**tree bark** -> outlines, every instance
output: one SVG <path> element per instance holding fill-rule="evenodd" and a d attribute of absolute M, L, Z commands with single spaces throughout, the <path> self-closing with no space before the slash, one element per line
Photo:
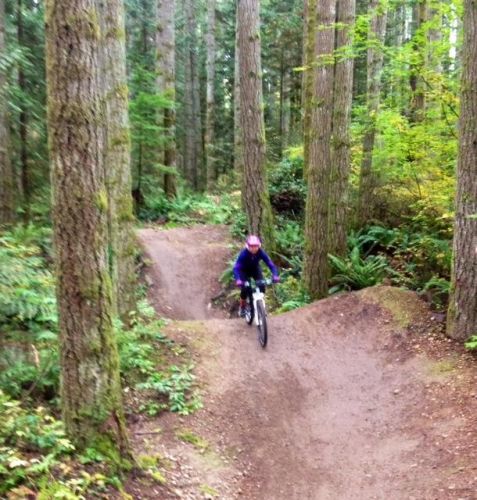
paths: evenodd
<path fill-rule="evenodd" d="M 215 161 L 214 143 L 215 141 L 214 133 L 215 121 L 215 71 L 216 43 L 215 39 L 216 21 L 215 16 L 216 0 L 208 0 L 207 33 L 206 38 L 207 56 L 206 67 L 207 73 L 206 96 L 206 119 L 205 142 L 206 160 L 207 182 L 207 189 L 211 190 L 215 183 L 217 176 Z"/>
<path fill-rule="evenodd" d="M 28 152 L 27 148 L 28 138 L 28 119 L 25 102 L 22 102 L 20 107 L 18 123 L 19 128 L 20 150 L 20 172 L 21 186 L 23 198 L 23 218 L 26 223 L 30 221 L 31 188 L 30 175 L 28 165 Z M 21 0 L 17 0 L 17 38 L 20 48 L 24 45 L 23 5 Z M 20 90 L 23 95 L 27 95 L 25 73 L 21 62 L 18 69 L 18 85 Z"/>
<path fill-rule="evenodd" d="M 7 93 L 7 77 L 2 68 L 0 68 L 0 224 L 11 223 L 14 219 L 15 198 L 14 194 L 15 184 L 14 173 L 10 155 L 10 142 L 9 115 Z M 5 9 L 4 0 L 0 0 L 0 57 L 7 53 L 5 30 Z"/>
<path fill-rule="evenodd" d="M 175 97 L 175 0 L 157 0 L 157 27 L 156 36 L 157 58 L 157 82 L 158 90 L 166 95 L 169 100 L 171 105 L 165 109 L 161 118 L 167 138 L 164 148 L 163 160 L 164 164 L 167 169 L 176 169 L 176 145 L 175 130 L 176 126 Z M 167 197 L 173 199 L 176 195 L 176 175 L 172 172 L 166 172 L 164 175 L 164 190 Z"/>
<path fill-rule="evenodd" d="M 238 14 L 238 3 L 237 6 L 236 13 L 235 46 L 234 69 L 234 97 L 233 101 L 234 105 L 234 172 L 239 185 L 243 185 L 244 168 L 243 157 L 243 135 L 241 126 L 240 107 L 240 58 L 239 37 Z M 245 208 L 245 202 L 242 190 L 242 208 Z"/>
<path fill-rule="evenodd" d="M 362 225 L 369 220 L 373 212 L 373 199 L 376 182 L 376 176 L 373 170 L 373 154 L 376 131 L 376 123 L 380 102 L 381 77 L 383 62 L 383 52 L 382 48 L 386 30 L 387 12 L 378 0 L 372 0 L 369 9 L 371 21 L 368 33 L 367 70 L 367 115 L 363 143 L 363 153 L 360 176 L 357 221 L 358 225 Z"/>
<path fill-rule="evenodd" d="M 314 62 L 312 87 L 313 91 L 312 98 L 313 105 L 311 109 L 310 122 L 310 133 L 305 136 L 305 140 L 309 141 L 308 149 L 307 182 L 308 186 L 305 213 L 304 284 L 311 298 L 316 299 L 324 297 L 328 294 L 328 251 L 329 243 L 328 239 L 329 211 L 329 188 L 331 157 L 330 145 L 332 129 L 334 62 L 333 55 L 335 43 L 335 30 L 336 4 L 335 0 L 317 0 L 316 5 L 316 20 L 313 29 L 308 28 L 308 37 L 314 37 Z M 308 7 L 308 14 L 313 15 L 312 0 L 310 0 Z"/>
<path fill-rule="evenodd" d="M 101 61 L 102 81 L 106 107 L 106 141 L 105 160 L 106 180 L 108 192 L 108 216 L 110 269 L 113 286 L 114 302 L 117 313 L 124 318 L 135 306 L 134 296 L 136 283 L 135 276 L 135 240 L 133 230 L 133 210 L 131 168 L 130 161 L 130 134 L 128 110 L 128 91 L 126 71 L 125 29 L 123 4 L 122 0 L 98 0 L 102 36 L 101 43 Z"/>
<path fill-rule="evenodd" d="M 312 299 L 324 298 L 328 293 L 328 257 L 329 191 L 331 156 L 330 146 L 333 109 L 333 87 L 334 67 L 333 54 L 335 43 L 335 31 L 334 26 L 336 14 L 336 0 L 317 0 L 316 5 L 316 17 L 314 29 L 308 29 L 308 37 L 313 36 L 314 49 L 313 54 L 313 84 L 312 104 L 310 119 L 310 133 L 304 137 L 309 141 L 308 150 L 308 165 L 306 166 L 308 186 L 305 213 L 305 244 L 303 276 L 305 286 Z M 314 10 L 311 0 L 307 6 L 311 14 Z"/>
<path fill-rule="evenodd" d="M 112 285 L 108 267 L 108 197 L 105 174 L 105 111 L 103 102 L 99 15 L 95 0 L 48 0 L 46 4 L 46 32 L 49 142 L 53 192 L 53 212 L 60 339 L 61 387 L 63 417 L 68 435 L 79 448 L 94 446 L 113 456 L 129 456 L 129 447 L 123 410 L 119 373 L 119 361 L 113 325 Z"/>
<path fill-rule="evenodd" d="M 260 236 L 265 243 L 266 248 L 272 251 L 274 247 L 273 220 L 268 190 L 266 171 L 266 146 L 263 107 L 261 59 L 260 27 L 259 16 L 260 0 L 238 0 L 238 13 L 240 80 L 240 113 L 243 138 L 244 164 L 243 195 L 247 214 L 249 231 Z"/>
<path fill-rule="evenodd" d="M 197 29 L 195 3 L 191 0 L 184 0 L 184 9 L 186 20 L 186 25 L 187 35 L 185 55 L 186 58 L 184 70 L 185 74 L 185 95 L 184 99 L 185 133 L 184 169 L 189 183 L 192 188 L 196 190 L 203 186 L 203 174 L 202 170 L 203 160 L 202 131 L 200 105 L 200 87 L 198 75 L 197 52 Z"/>
<path fill-rule="evenodd" d="M 353 79 L 352 37 L 351 32 L 354 24 L 355 14 L 355 0 L 337 0 L 336 35 L 335 73 L 334 77 L 332 139 L 331 144 L 331 156 L 330 201 L 330 221 L 329 225 L 330 237 L 329 252 L 336 255 L 345 255 L 347 247 L 347 224 L 349 212 L 348 188 L 351 158 L 350 131 Z"/>
<path fill-rule="evenodd" d="M 304 70 L 302 82 L 303 128 L 304 152 L 304 177 L 306 180 L 307 169 L 310 162 L 309 157 L 309 150 L 311 134 L 311 120 L 313 93 L 313 80 L 315 49 L 315 35 L 317 19 L 317 0 L 305 0 L 305 6 L 304 39 L 304 49 L 303 53 L 304 65 Z"/>
<path fill-rule="evenodd" d="M 421 76 L 425 66 L 425 46 L 426 38 L 422 32 L 422 27 L 427 18 L 427 0 L 418 0 L 413 6 L 412 16 L 413 22 L 412 32 L 413 42 L 413 51 L 414 55 L 410 70 L 410 81 L 411 93 L 410 112 L 409 117 L 411 122 L 419 122 L 423 120 L 424 116 L 425 100 L 424 83 Z"/>
<path fill-rule="evenodd" d="M 477 3 L 473 0 L 464 0 L 464 24 L 463 69 L 461 84 L 461 111 L 459 123 L 459 155 L 457 169 L 457 182 L 456 215 L 454 233 L 452 282 L 447 321 L 447 333 L 450 337 L 461 340 L 465 340 L 472 335 L 477 335 L 477 162 L 477 125 L 476 121 L 477 111 Z"/>

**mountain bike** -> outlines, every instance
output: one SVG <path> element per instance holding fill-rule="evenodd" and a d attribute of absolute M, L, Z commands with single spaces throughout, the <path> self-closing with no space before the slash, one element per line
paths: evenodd
<path fill-rule="evenodd" d="M 245 310 L 245 320 L 250 326 L 255 321 L 258 331 L 258 339 L 262 348 L 266 348 L 268 337 L 267 322 L 267 318 L 265 300 L 265 294 L 261 292 L 260 287 L 263 286 L 270 286 L 273 282 L 269 279 L 265 279 L 261 280 L 254 280 L 255 284 L 254 288 L 249 280 L 244 283 L 247 291 L 247 296 Z"/>

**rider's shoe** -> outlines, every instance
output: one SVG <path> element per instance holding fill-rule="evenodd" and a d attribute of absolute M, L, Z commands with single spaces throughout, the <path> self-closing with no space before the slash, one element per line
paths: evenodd
<path fill-rule="evenodd" d="M 246 310 L 245 307 L 240 307 L 239 310 L 239 317 L 244 318 L 245 318 L 246 314 Z"/>

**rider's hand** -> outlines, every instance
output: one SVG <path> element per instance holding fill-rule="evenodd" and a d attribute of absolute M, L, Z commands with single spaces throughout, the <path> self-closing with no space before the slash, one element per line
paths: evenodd
<path fill-rule="evenodd" d="M 237 280 L 236 281 L 236 286 L 238 287 L 242 287 L 243 285 L 243 281 L 239 279 Z"/>
<path fill-rule="evenodd" d="M 280 277 L 278 276 L 273 276 L 272 281 L 274 282 L 272 283 L 276 283 L 280 282 Z"/>

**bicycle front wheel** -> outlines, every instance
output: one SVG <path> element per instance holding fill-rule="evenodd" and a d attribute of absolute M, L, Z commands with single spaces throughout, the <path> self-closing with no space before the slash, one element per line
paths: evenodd
<path fill-rule="evenodd" d="M 256 310 L 257 318 L 258 326 L 257 324 L 258 330 L 258 339 L 260 344 L 262 348 L 266 348 L 268 338 L 267 323 L 266 314 L 264 305 L 263 301 L 259 300 L 256 304 Z"/>

